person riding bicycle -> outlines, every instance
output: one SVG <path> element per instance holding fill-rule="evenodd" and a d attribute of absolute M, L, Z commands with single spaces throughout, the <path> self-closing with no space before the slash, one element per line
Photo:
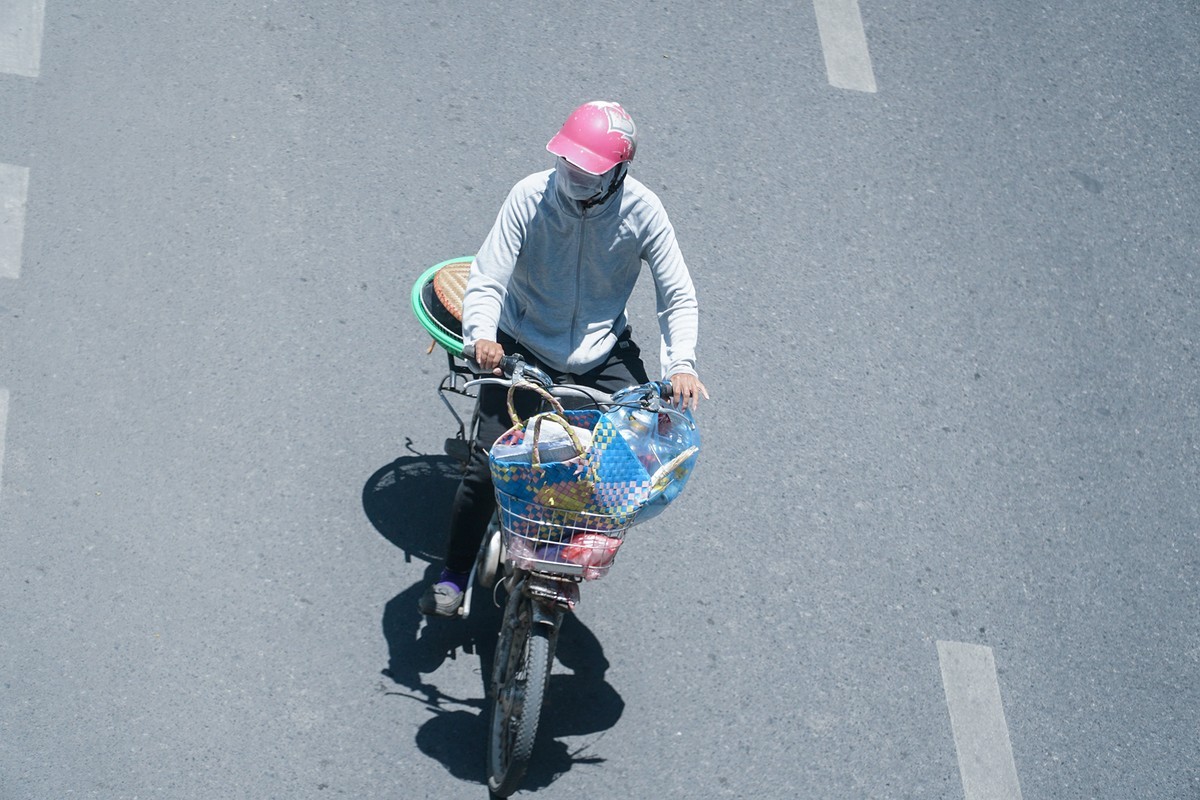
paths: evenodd
<path fill-rule="evenodd" d="M 463 344 L 474 346 L 475 360 L 484 371 L 495 371 L 505 354 L 517 353 L 555 379 L 610 392 L 649 380 L 625 311 L 644 261 L 655 282 L 663 368 L 679 404 L 693 410 L 708 394 L 697 373 L 698 304 L 691 277 L 676 241 L 675 232 L 657 195 L 627 174 L 637 146 L 636 126 L 630 114 L 616 102 L 593 101 L 576 108 L 546 147 L 557 158 L 553 168 L 527 176 L 512 188 L 471 267 L 463 303 Z M 470 456 L 453 504 L 447 552 L 441 574 L 419 600 L 419 609 L 426 614 L 452 617 L 461 605 L 471 566 L 496 505 L 486 449 L 510 426 L 505 387 L 483 384 L 477 400 L 477 428 Z M 519 392 L 517 410 L 524 419 L 536 411 L 537 397 Z"/>

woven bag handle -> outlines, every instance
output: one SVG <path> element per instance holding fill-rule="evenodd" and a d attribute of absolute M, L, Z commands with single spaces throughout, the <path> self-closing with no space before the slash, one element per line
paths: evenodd
<path fill-rule="evenodd" d="M 651 483 L 652 491 L 662 491 L 668 482 L 667 478 L 671 473 L 699 451 L 699 446 L 691 446 L 679 454 L 666 464 L 660 467 L 651 478 Z"/>
<path fill-rule="evenodd" d="M 565 413 L 560 401 L 546 390 L 540 386 L 531 382 L 522 380 L 512 383 L 509 388 L 507 397 L 508 409 L 513 425 L 522 428 L 526 425 L 520 418 L 515 407 L 514 395 L 517 388 L 532 390 L 541 395 L 543 399 L 547 401 L 559 416 Z"/>
<path fill-rule="evenodd" d="M 542 468 L 538 445 L 543 420 L 549 420 L 561 426 L 566 432 L 579 458 L 586 458 L 586 452 L 572 426 L 564 417 L 557 413 L 551 412 L 546 412 L 533 417 L 533 428 L 532 435 L 533 447 L 531 457 L 531 464 L 536 469 Z"/>

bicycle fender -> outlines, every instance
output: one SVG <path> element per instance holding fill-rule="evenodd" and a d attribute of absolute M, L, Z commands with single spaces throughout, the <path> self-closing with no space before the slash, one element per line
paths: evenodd
<path fill-rule="evenodd" d="M 557 629 L 562 620 L 563 612 L 556 608 L 551 608 L 539 602 L 534 602 L 532 605 L 532 624 L 540 626 L 544 626 L 552 630 Z"/>

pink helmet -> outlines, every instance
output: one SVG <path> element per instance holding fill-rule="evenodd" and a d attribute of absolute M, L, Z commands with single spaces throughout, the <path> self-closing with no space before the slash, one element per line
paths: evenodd
<path fill-rule="evenodd" d="M 631 116 L 617 102 L 591 101 L 577 108 L 568 118 L 560 130 L 547 144 L 547 151 L 564 158 L 585 171 L 600 176 L 619 163 L 632 161 L 636 152 L 637 137 L 636 126 Z"/>

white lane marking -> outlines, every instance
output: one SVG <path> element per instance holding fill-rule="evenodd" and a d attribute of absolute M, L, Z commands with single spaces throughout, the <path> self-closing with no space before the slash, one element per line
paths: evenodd
<path fill-rule="evenodd" d="M 877 89 L 859 7 L 858 0 L 813 0 L 829 83 L 834 87 L 874 93 Z"/>
<path fill-rule="evenodd" d="M 29 168 L 0 163 L 0 278 L 19 278 L 24 234 L 29 175 Z"/>
<path fill-rule="evenodd" d="M 942 676 L 958 758 L 959 767 L 966 800 L 1021 800 L 1021 793 L 1002 703 L 993 654 L 990 647 L 962 643 L 938 641 L 937 646 Z"/>
<path fill-rule="evenodd" d="M 0 486 L 2 486 L 4 456 L 5 448 L 6 429 L 9 401 L 9 391 L 5 388 L 0 386 Z"/>
<path fill-rule="evenodd" d="M 44 23 L 45 0 L 0 0 L 0 72 L 35 78 L 39 76 Z"/>

